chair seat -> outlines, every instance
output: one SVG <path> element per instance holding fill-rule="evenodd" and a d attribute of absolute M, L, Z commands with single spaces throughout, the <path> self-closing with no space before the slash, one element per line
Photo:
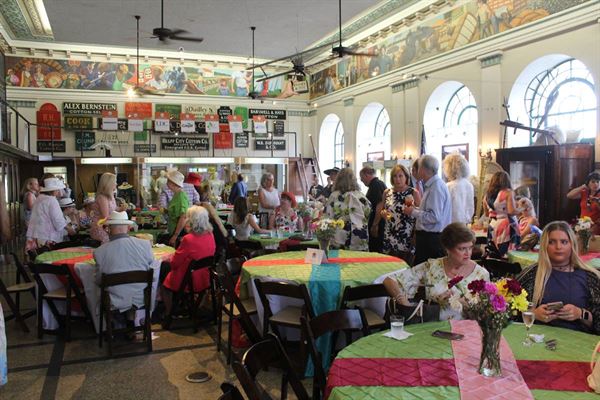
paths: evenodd
<path fill-rule="evenodd" d="M 302 307 L 297 307 L 289 306 L 282 309 L 271 317 L 270 320 L 272 323 L 285 325 L 292 326 L 300 326 L 300 318 L 302 315 Z"/>
<path fill-rule="evenodd" d="M 381 326 L 386 324 L 385 320 L 372 310 L 364 308 L 363 311 L 364 313 L 369 327 L 374 327 Z"/>
<path fill-rule="evenodd" d="M 43 296 L 44 298 L 59 299 L 65 299 L 67 298 L 66 293 L 66 288 L 62 287 L 53 291 L 51 291 L 47 293 Z M 75 298 L 76 296 L 74 292 L 72 290 L 71 294 L 71 298 Z"/>
<path fill-rule="evenodd" d="M 35 283 L 31 282 L 25 282 L 23 283 L 17 284 L 7 287 L 7 291 L 10 293 L 23 292 L 28 291 L 34 288 L 35 288 Z"/>
<path fill-rule="evenodd" d="M 249 315 L 255 314 L 257 313 L 257 309 L 256 304 L 254 300 L 254 298 L 250 298 L 242 300 L 241 301 L 243 306 Z M 240 313 L 237 307 L 234 304 L 233 311 L 233 315 L 238 317 Z M 228 310 L 231 304 L 227 304 L 226 306 Z"/>

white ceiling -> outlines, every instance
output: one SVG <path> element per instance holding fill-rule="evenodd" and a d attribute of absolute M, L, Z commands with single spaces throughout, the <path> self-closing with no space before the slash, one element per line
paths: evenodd
<path fill-rule="evenodd" d="M 165 45 L 155 39 L 150 39 L 152 29 L 160 26 L 160 0 L 43 0 L 55 39 L 59 42 L 135 47 L 136 25 L 133 15 L 141 15 L 141 47 L 146 49 L 177 50 L 181 45 L 186 52 L 234 55 L 248 57 L 251 53 L 251 37 L 250 26 L 256 26 L 256 57 L 271 59 L 282 57 L 303 49 L 336 30 L 338 23 L 338 0 L 164 0 L 165 6 L 164 26 L 171 29 L 178 28 L 188 30 L 188 36 L 203 37 L 205 42 L 199 43 L 172 41 Z M 382 1 L 381 0 L 342 0 L 342 21 L 347 22 Z"/>

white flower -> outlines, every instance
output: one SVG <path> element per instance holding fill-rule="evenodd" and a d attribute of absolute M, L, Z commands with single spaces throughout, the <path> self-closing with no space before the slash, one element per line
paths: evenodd
<path fill-rule="evenodd" d="M 453 292 L 449 299 L 449 303 L 451 308 L 459 312 L 462 312 L 463 306 L 460 300 L 461 298 L 460 294 Z"/>

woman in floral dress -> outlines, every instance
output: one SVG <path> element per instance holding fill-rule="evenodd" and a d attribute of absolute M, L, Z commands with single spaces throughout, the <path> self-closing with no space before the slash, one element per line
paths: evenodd
<path fill-rule="evenodd" d="M 485 251 L 486 257 L 499 258 L 504 258 L 508 251 L 516 249 L 520 242 L 520 238 L 518 222 L 516 217 L 518 213 L 508 173 L 504 171 L 499 171 L 492 176 L 487 193 L 483 201 L 484 210 L 486 210 L 490 219 L 488 230 L 488 240 Z"/>
<path fill-rule="evenodd" d="M 379 229 L 379 222 L 381 218 L 385 218 L 385 229 L 383 233 L 383 252 L 387 254 L 393 255 L 401 258 L 411 265 L 414 257 L 415 245 L 414 247 L 413 235 L 416 219 L 403 213 L 405 203 L 412 201 L 415 206 L 419 206 L 421 199 L 419 192 L 409 186 L 410 180 L 410 175 L 406 167 L 399 165 L 395 165 L 391 172 L 391 178 L 392 188 L 389 188 L 384 191 L 381 202 L 377 206 L 375 219 L 371 229 L 371 234 L 376 237 L 380 234 Z"/>
<path fill-rule="evenodd" d="M 269 225 L 271 229 L 281 229 L 290 232 L 299 231 L 303 229 L 302 221 L 294 210 L 297 205 L 294 194 L 288 192 L 281 192 L 280 205 L 276 207 L 274 212 L 271 216 Z"/>
<path fill-rule="evenodd" d="M 360 191 L 356 177 L 352 169 L 348 168 L 344 168 L 338 173 L 335 183 L 333 192 L 327 200 L 326 209 L 326 213 L 330 218 L 343 220 L 345 224 L 344 229 L 338 229 L 332 241 L 332 246 L 351 250 L 368 251 L 368 241 L 369 237 L 368 226 L 368 219 L 371 209 L 371 204 L 364 194 Z"/>

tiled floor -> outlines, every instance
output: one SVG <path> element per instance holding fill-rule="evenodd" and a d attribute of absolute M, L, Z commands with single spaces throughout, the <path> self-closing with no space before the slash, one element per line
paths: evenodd
<path fill-rule="evenodd" d="M 235 375 L 226 362 L 225 354 L 216 352 L 216 326 L 209 323 L 203 326 L 198 333 L 193 334 L 189 319 L 175 320 L 171 331 L 163 331 L 159 325 L 153 325 L 153 331 L 157 337 L 153 342 L 154 352 L 145 354 L 143 344 L 127 343 L 121 348 L 115 348 L 115 357 L 107 358 L 106 348 L 100 349 L 92 327 L 82 322 L 76 322 L 73 331 L 73 340 L 68 343 L 47 334 L 42 340 L 37 339 L 35 328 L 35 316 L 26 320 L 31 332 L 27 334 L 23 333 L 13 319 L 5 324 L 8 344 L 8 383 L 0 389 L 0 399 L 120 399 L 217 399 L 220 394 L 219 385 L 226 380 L 239 386 Z M 275 399 L 279 397 L 280 372 L 271 369 L 262 375 L 261 380 Z M 213 380 L 200 384 L 187 383 L 185 375 L 198 370 L 210 371 Z M 0 265 L 0 277 L 10 282 L 14 272 L 12 266 Z M 33 301 L 24 303 L 23 308 L 33 307 Z M 311 384 L 309 380 L 304 380 L 305 385 L 309 393 Z M 7 308 L 3 302 L 5 313 Z"/>

